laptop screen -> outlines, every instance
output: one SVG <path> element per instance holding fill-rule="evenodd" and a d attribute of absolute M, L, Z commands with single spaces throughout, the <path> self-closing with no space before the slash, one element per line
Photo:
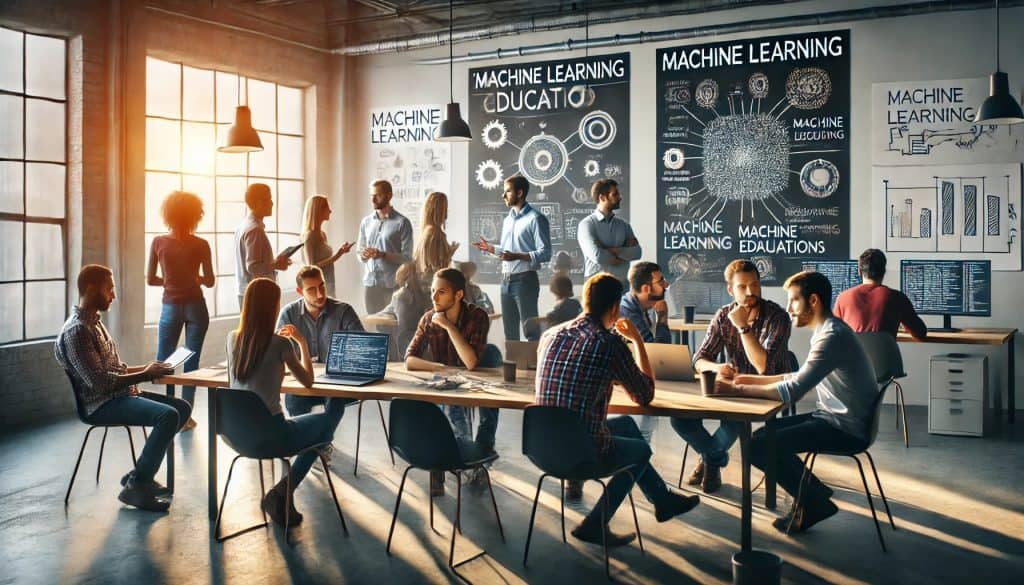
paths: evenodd
<path fill-rule="evenodd" d="M 385 373 L 388 355 L 388 335 L 379 333 L 345 331 L 333 333 L 328 353 L 326 370 L 329 375 L 353 375 L 379 377 L 383 377 Z"/>

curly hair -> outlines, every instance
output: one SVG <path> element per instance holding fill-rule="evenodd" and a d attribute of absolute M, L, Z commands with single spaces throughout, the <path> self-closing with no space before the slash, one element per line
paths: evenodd
<path fill-rule="evenodd" d="M 189 233 L 194 232 L 204 215 L 203 203 L 200 197 L 194 193 L 182 191 L 174 191 L 166 196 L 161 206 L 161 215 L 165 224 L 170 229 L 183 231 Z"/>

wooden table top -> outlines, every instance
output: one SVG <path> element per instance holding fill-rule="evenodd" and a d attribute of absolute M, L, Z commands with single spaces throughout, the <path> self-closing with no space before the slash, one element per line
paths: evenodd
<path fill-rule="evenodd" d="M 373 315 L 361 316 L 360 319 L 364 326 L 380 326 L 397 325 L 397 319 L 387 314 L 371 314 Z M 493 321 L 501 319 L 501 313 L 494 313 L 489 315 L 490 320 Z"/>
<path fill-rule="evenodd" d="M 681 318 L 668 318 L 668 325 L 670 330 L 679 331 L 706 331 L 710 323 L 710 320 L 697 320 L 691 323 L 687 323 Z"/>
<path fill-rule="evenodd" d="M 916 340 L 903 330 L 897 333 L 897 341 L 902 342 L 931 343 L 982 345 L 1001 345 L 1008 342 L 1017 332 L 1017 328 L 963 328 L 958 332 L 941 332 L 929 331 L 926 340 Z"/>

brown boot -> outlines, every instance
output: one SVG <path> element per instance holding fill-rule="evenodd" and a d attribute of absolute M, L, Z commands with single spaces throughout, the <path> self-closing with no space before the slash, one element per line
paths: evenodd
<path fill-rule="evenodd" d="M 695 486 L 697 485 L 701 485 L 703 481 L 705 470 L 705 465 L 702 458 L 697 466 L 689 477 L 686 481 L 687 485 Z"/>
<path fill-rule="evenodd" d="M 721 476 L 721 468 L 716 466 L 711 466 L 709 465 L 704 467 L 704 472 L 701 483 L 700 483 L 702 491 L 707 494 L 712 493 L 720 489 L 722 483 Z"/>

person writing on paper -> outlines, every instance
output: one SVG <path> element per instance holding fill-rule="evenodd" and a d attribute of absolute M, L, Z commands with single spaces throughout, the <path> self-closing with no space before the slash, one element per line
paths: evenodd
<path fill-rule="evenodd" d="M 335 296 L 335 274 L 334 265 L 342 256 L 350 251 L 353 246 L 353 242 L 344 242 L 336 251 L 329 245 L 326 234 L 323 229 L 323 223 L 331 218 L 332 210 L 330 204 L 326 196 L 317 194 L 310 197 L 305 203 L 304 216 L 304 224 L 302 237 L 303 247 L 302 251 L 305 264 L 319 267 L 323 274 L 327 295 Z"/>
<path fill-rule="evenodd" d="M 77 278 L 79 302 L 63 326 L 54 345 L 55 358 L 74 381 L 76 398 L 85 416 L 85 422 L 97 425 L 153 427 L 133 470 L 122 477 L 121 483 L 124 487 L 118 497 L 122 503 L 147 511 L 164 512 L 170 507 L 171 491 L 157 482 L 155 476 L 176 433 L 190 417 L 192 407 L 188 402 L 162 394 L 140 391 L 137 384 L 151 381 L 174 372 L 168 364 L 156 361 L 143 366 L 128 366 L 121 361 L 114 341 L 100 319 L 100 313 L 107 311 L 116 297 L 112 271 L 106 266 L 92 264 L 82 267 Z"/>
<path fill-rule="evenodd" d="M 812 412 L 768 421 L 775 429 L 775 452 L 779 484 L 795 499 L 806 469 L 798 455 L 813 449 L 839 449 L 856 448 L 866 440 L 872 405 L 878 390 L 872 366 L 851 328 L 831 313 L 832 288 L 828 278 L 818 272 L 806 271 L 792 276 L 783 284 L 788 296 L 788 313 L 796 327 L 807 327 L 813 330 L 808 357 L 796 373 L 781 375 L 736 375 L 733 379 L 717 378 L 713 392 L 714 396 L 737 396 L 779 400 L 791 405 L 813 389 L 817 394 L 817 409 Z M 792 521 L 792 531 L 802 532 L 839 511 L 831 499 L 832 491 L 812 474 L 808 474 L 799 508 L 794 507 L 786 517 L 774 520 L 775 529 L 785 532 Z M 766 467 L 767 447 L 766 429 L 755 431 L 750 444 L 751 463 L 763 471 Z"/>
<path fill-rule="evenodd" d="M 858 269 L 862 279 L 862 284 L 841 293 L 837 298 L 834 309 L 835 316 L 848 324 L 856 332 L 871 332 L 884 331 L 895 337 L 901 323 L 913 338 L 920 341 L 927 337 L 927 327 L 917 314 L 909 298 L 899 290 L 894 290 L 882 284 L 885 275 L 887 261 L 883 251 L 876 249 L 867 249 L 859 256 Z"/>
<path fill-rule="evenodd" d="M 357 246 L 360 260 L 364 265 L 364 305 L 368 314 L 379 312 L 388 304 L 396 288 L 395 281 L 396 272 L 399 267 L 412 259 L 413 247 L 413 232 L 411 222 L 391 205 L 393 193 L 391 184 L 385 180 L 377 180 L 371 186 L 371 199 L 374 211 L 363 219 L 360 226 Z"/>
<path fill-rule="evenodd" d="M 253 183 L 246 189 L 245 202 L 250 211 L 235 232 L 236 281 L 237 285 L 239 307 L 241 307 L 246 288 L 253 279 L 262 277 L 276 280 L 276 272 L 287 269 L 292 261 L 284 254 L 274 257 L 263 219 L 273 214 L 273 199 L 269 186 L 263 183 Z"/>
<path fill-rule="evenodd" d="M 307 388 L 314 384 L 312 360 L 306 338 L 295 325 L 287 324 L 275 331 L 275 319 L 280 308 L 281 290 L 273 280 L 259 277 L 251 282 L 245 292 L 238 328 L 227 336 L 227 356 L 229 385 L 233 391 L 245 390 L 257 393 L 275 420 L 271 428 L 254 428 L 252 432 L 261 434 L 268 442 L 281 445 L 284 450 L 295 451 L 330 442 L 343 412 L 343 406 L 328 409 L 322 413 L 305 414 L 286 419 L 281 406 L 280 392 L 286 366 L 298 383 Z M 285 526 L 285 508 L 288 485 L 293 492 L 306 476 L 319 454 L 313 450 L 299 454 L 291 464 L 290 473 L 265 494 L 262 501 L 263 510 L 279 525 Z M 289 513 L 292 526 L 300 523 L 304 517 L 293 507 Z"/>

